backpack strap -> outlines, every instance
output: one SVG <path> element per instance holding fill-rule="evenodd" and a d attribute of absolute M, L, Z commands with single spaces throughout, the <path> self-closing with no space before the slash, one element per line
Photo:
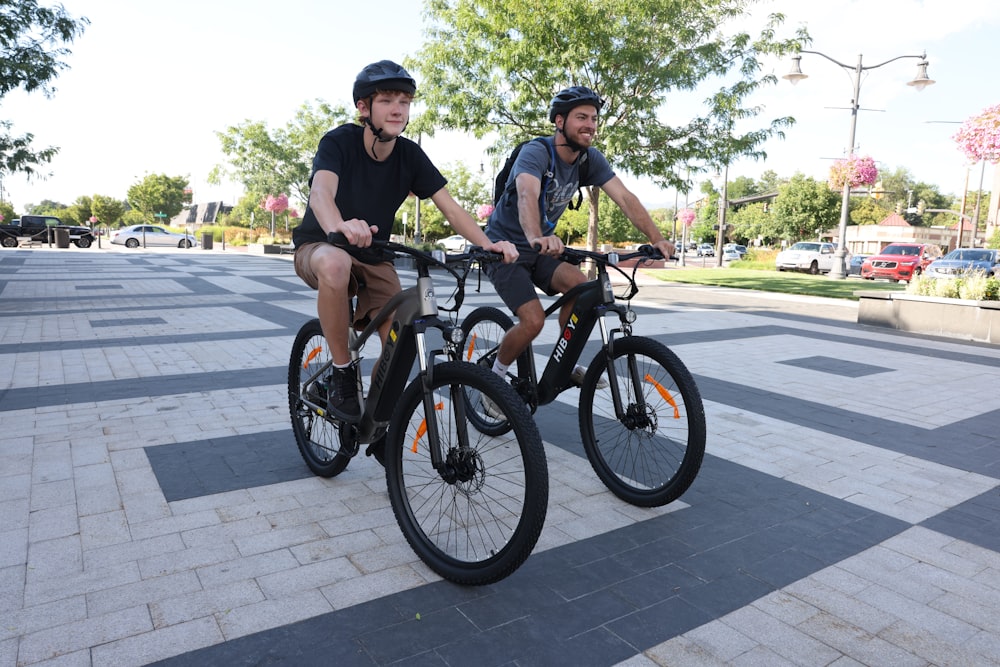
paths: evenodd
<path fill-rule="evenodd" d="M 551 179 L 554 175 L 555 163 L 555 156 L 554 147 L 547 137 L 535 137 L 518 147 L 518 154 L 528 142 L 540 141 L 546 144 L 549 149 L 550 158 L 549 169 L 542 174 L 541 181 L 542 185 L 541 192 L 544 193 L 547 179 Z M 516 189 L 516 179 L 510 179 L 502 195 L 506 196 Z M 511 164 L 511 170 L 514 164 Z M 497 203 L 499 206 L 499 199 Z"/>

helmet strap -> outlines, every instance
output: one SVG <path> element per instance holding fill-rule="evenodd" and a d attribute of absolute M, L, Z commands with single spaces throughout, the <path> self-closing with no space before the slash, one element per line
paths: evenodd
<path fill-rule="evenodd" d="M 365 124 L 370 128 L 375 138 L 372 145 L 371 150 L 373 157 L 378 160 L 375 150 L 375 146 L 379 143 L 388 143 L 394 141 L 397 137 L 382 137 L 383 128 L 377 128 L 371 119 L 373 108 L 372 110 L 372 105 L 374 94 L 367 99 L 368 114 L 364 119 Z M 404 127 L 404 131 L 408 124 Z"/>
<path fill-rule="evenodd" d="M 563 129 L 557 126 L 556 129 L 556 133 L 562 135 L 564 139 L 565 143 L 560 145 L 565 145 L 575 152 L 579 153 L 587 150 L 582 145 L 568 137 L 563 130 Z"/>

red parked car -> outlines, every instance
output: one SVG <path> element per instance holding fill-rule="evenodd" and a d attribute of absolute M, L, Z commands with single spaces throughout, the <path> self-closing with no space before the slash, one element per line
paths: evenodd
<path fill-rule="evenodd" d="M 906 243 L 894 243 L 885 247 L 880 253 L 870 256 L 863 262 L 860 272 L 862 278 L 872 280 L 879 278 L 909 282 L 913 276 L 920 275 L 929 264 L 942 256 L 941 248 L 932 244 Z"/>

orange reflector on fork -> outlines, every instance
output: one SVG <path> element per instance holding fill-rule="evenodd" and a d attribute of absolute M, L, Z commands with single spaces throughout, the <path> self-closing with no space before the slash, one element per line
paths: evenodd
<path fill-rule="evenodd" d="M 426 416 L 421 422 L 417 430 L 416 436 L 414 437 L 411 449 L 413 453 L 417 453 L 419 441 L 427 431 L 426 422 Z M 444 410 L 444 402 L 440 402 L 434 406 L 436 410 Z"/>
<path fill-rule="evenodd" d="M 648 382 L 653 384 L 657 391 L 674 409 L 674 419 L 680 419 L 680 415 L 678 406 L 669 391 L 658 382 L 654 378 L 647 373 L 644 378 Z"/>
<path fill-rule="evenodd" d="M 322 346 L 317 346 L 311 350 L 305 358 L 303 364 L 303 368 L 306 369 L 315 357 L 322 352 Z"/>

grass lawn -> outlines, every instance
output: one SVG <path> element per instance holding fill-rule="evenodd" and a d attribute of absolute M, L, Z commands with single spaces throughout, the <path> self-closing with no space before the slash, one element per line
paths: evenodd
<path fill-rule="evenodd" d="M 842 280 L 832 280 L 824 275 L 811 275 L 804 273 L 732 268 L 676 269 L 648 273 L 666 282 L 676 282 L 758 290 L 772 292 L 802 294 L 825 297 L 857 300 L 854 291 L 865 290 L 905 291 L 907 284 L 882 281 L 870 281 L 853 278 Z"/>

